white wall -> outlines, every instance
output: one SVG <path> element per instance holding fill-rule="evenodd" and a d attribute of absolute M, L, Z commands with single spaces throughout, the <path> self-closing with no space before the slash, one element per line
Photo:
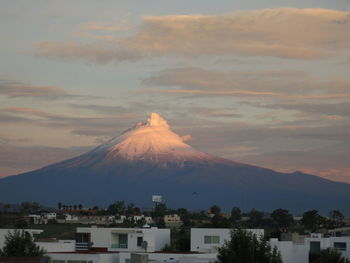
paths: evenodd
<path fill-rule="evenodd" d="M 57 242 L 35 242 L 36 244 L 42 248 L 47 252 L 74 252 L 75 250 L 75 240 L 60 240 Z"/>
<path fill-rule="evenodd" d="M 139 254 L 147 254 L 148 256 L 149 262 L 158 263 L 213 263 L 217 261 L 216 253 L 210 253 L 202 254 L 194 253 L 170 253 L 163 252 L 159 253 L 136 253 Z M 125 263 L 125 259 L 130 259 L 131 255 L 131 253 L 120 252 L 119 257 L 119 263 Z"/>
<path fill-rule="evenodd" d="M 319 237 L 321 238 L 305 238 L 305 243 L 310 249 L 310 242 L 320 242 L 320 246 L 321 250 L 324 249 L 330 248 L 334 248 L 334 243 L 337 242 L 342 242 L 346 243 L 346 247 L 347 247 L 345 251 L 341 251 L 339 250 L 345 258 L 350 259 L 350 237 L 331 237 L 325 238 Z"/>
<path fill-rule="evenodd" d="M 191 228 L 191 251 L 202 252 L 216 252 L 218 247 L 220 247 L 224 244 L 225 240 L 229 240 L 230 238 L 231 229 L 205 228 Z M 204 241 L 204 236 L 219 236 L 219 243 L 217 244 L 205 244 Z M 264 230 L 262 229 L 247 229 L 247 231 L 251 232 L 258 236 L 259 237 L 264 235 Z"/>
<path fill-rule="evenodd" d="M 119 255 L 116 253 L 96 253 L 92 254 L 82 253 L 48 253 L 48 257 L 49 256 L 51 260 L 64 260 L 66 263 L 68 260 L 77 261 L 91 261 L 94 263 L 115 263 L 119 262 Z"/>
<path fill-rule="evenodd" d="M 295 244 L 291 241 L 279 241 L 271 238 L 270 243 L 271 247 L 277 247 L 277 248 L 281 254 L 282 259 L 283 263 L 307 263 L 310 261 L 308 260 L 309 254 L 309 249 L 307 245 L 303 244 Z"/>

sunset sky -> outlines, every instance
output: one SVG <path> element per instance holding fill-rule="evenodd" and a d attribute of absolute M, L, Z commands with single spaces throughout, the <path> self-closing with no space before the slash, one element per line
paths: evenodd
<path fill-rule="evenodd" d="M 1 47 L 0 52 L 0 177 L 35 169 L 85 152 L 141 121 L 145 121 L 149 113 L 156 112 L 168 120 L 174 132 L 191 140 L 185 141 L 199 150 L 234 160 L 288 172 L 298 170 L 326 177 L 333 180 L 350 182 L 350 0 L 292 0 L 288 1 L 266 0 L 216 0 L 150 0 L 146 1 L 88 0 L 48 0 L 26 1 L 15 0 L 0 2 Z"/>

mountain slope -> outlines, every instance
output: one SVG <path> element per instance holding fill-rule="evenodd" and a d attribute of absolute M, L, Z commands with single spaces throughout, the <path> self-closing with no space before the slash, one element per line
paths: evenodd
<path fill-rule="evenodd" d="M 204 209 L 213 204 L 217 204 L 226 209 L 237 206 L 247 209 L 253 208 L 270 210 L 281 207 L 297 212 L 314 209 L 326 212 L 332 209 L 338 209 L 350 214 L 350 206 L 348 201 L 350 197 L 350 184 L 333 182 L 319 177 L 300 173 L 280 173 L 267 169 L 235 162 L 207 154 L 194 149 L 183 141 L 179 136 L 172 132 L 166 121 L 157 114 L 153 113 L 146 123 L 139 123 L 119 136 L 83 155 L 27 173 L 9 177 L 0 180 L 0 198 L 3 202 L 36 201 L 41 203 L 54 205 L 58 202 L 92 204 L 104 205 L 117 200 L 123 200 L 135 203 L 143 207 L 151 207 L 150 198 L 152 194 L 162 194 L 168 206 Z"/>

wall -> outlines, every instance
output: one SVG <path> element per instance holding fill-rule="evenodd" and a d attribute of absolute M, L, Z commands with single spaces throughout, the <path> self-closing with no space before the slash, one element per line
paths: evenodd
<path fill-rule="evenodd" d="M 60 240 L 57 242 L 35 242 L 35 243 L 46 251 L 49 252 L 74 252 L 75 250 L 75 240 Z"/>
<path fill-rule="evenodd" d="M 225 240 L 229 240 L 230 239 L 230 235 L 231 229 L 225 229 L 203 228 L 191 228 L 191 251 L 202 252 L 216 252 L 218 247 L 220 247 L 224 244 Z M 219 243 L 217 244 L 205 244 L 204 241 L 204 236 L 219 236 Z M 257 235 L 258 236 L 263 236 L 264 234 L 264 230 L 262 229 L 247 229 L 247 231 L 249 231 Z"/>
<path fill-rule="evenodd" d="M 65 260 L 66 263 L 68 260 L 77 261 L 87 261 L 87 262 L 91 261 L 94 263 L 115 263 L 119 262 L 119 255 L 116 253 L 98 253 L 94 254 L 78 253 L 48 253 L 48 257 L 49 256 L 51 260 Z"/>
<path fill-rule="evenodd" d="M 309 249 L 307 245 L 303 244 L 296 244 L 291 241 L 284 241 L 272 240 L 271 238 L 270 243 L 272 247 L 277 247 L 277 248 L 281 254 L 282 259 L 283 263 L 296 263 L 294 262 L 303 263 L 308 263 Z"/>
<path fill-rule="evenodd" d="M 333 248 L 334 246 L 334 242 L 345 242 L 346 244 L 346 251 L 340 251 L 345 258 L 350 259 L 350 237 L 330 237 L 328 238 L 306 238 L 305 240 L 305 244 L 309 246 L 307 247 L 310 247 L 310 242 L 315 241 L 316 241 L 320 242 L 321 248 L 322 249 Z"/>

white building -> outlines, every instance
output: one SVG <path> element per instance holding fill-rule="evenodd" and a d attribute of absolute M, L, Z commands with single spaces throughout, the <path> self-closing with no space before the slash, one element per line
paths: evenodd
<path fill-rule="evenodd" d="M 77 227 L 77 241 L 76 246 L 77 250 L 88 250 L 89 247 L 96 250 L 97 249 L 101 251 L 118 251 L 141 252 L 152 252 L 161 250 L 166 244 L 170 244 L 170 229 L 159 229 L 155 227 L 149 228 L 99 228 L 97 227 L 85 228 Z"/>
<path fill-rule="evenodd" d="M 35 242 L 36 246 L 37 245 L 49 253 L 54 252 L 74 252 L 75 250 L 75 240 L 56 240 L 58 241 L 42 242 Z"/>
<path fill-rule="evenodd" d="M 278 239 L 270 239 L 270 243 L 271 247 L 276 247 L 279 251 L 281 255 L 283 263 L 296 263 L 294 262 L 303 263 L 308 263 L 309 254 L 309 250 L 307 246 L 305 244 L 301 244 L 295 243 L 291 241 L 278 241 Z"/>
<path fill-rule="evenodd" d="M 207 228 L 191 228 L 191 251 L 196 252 L 213 253 L 217 252 L 217 248 L 223 246 L 225 241 L 230 239 L 231 229 Z M 264 235 L 264 229 L 247 229 L 247 231 L 251 232 L 259 237 Z"/>
<path fill-rule="evenodd" d="M 191 251 L 195 251 L 205 253 L 216 253 L 218 248 L 224 245 L 225 241 L 231 240 L 231 229 L 217 229 L 195 228 L 191 228 Z M 272 239 L 270 242 L 271 246 L 277 248 L 281 254 L 282 259 L 284 263 L 308 263 L 308 256 L 309 248 L 304 244 L 296 244 L 290 241 L 279 241 L 276 239 Z M 264 236 L 264 229 L 245 229 L 254 234 L 259 238 Z"/>
<path fill-rule="evenodd" d="M 47 220 L 51 220 L 56 219 L 57 215 L 55 212 L 48 212 L 50 213 L 46 213 L 42 214 L 42 217 Z"/>
<path fill-rule="evenodd" d="M 181 226 L 182 224 L 182 222 L 180 216 L 176 214 L 171 214 L 169 215 L 165 215 L 164 218 L 164 222 L 167 227 L 172 227 Z"/>
<path fill-rule="evenodd" d="M 71 253 L 48 253 L 49 258 L 49 263 L 73 263 L 77 262 L 82 263 L 119 263 L 119 254 L 117 253 L 112 253 L 104 252 L 106 253 L 98 252 L 92 252 L 86 253 L 73 252 L 75 253 L 69 252 Z"/>
<path fill-rule="evenodd" d="M 350 259 L 350 238 L 349 236 L 339 237 L 323 237 L 322 234 L 311 234 L 311 237 L 307 238 L 305 238 L 305 244 L 309 249 L 311 253 L 319 253 L 320 251 L 321 250 L 329 248 L 333 248 L 338 250 L 338 251 L 342 253 L 342 256 L 348 259 Z"/>

